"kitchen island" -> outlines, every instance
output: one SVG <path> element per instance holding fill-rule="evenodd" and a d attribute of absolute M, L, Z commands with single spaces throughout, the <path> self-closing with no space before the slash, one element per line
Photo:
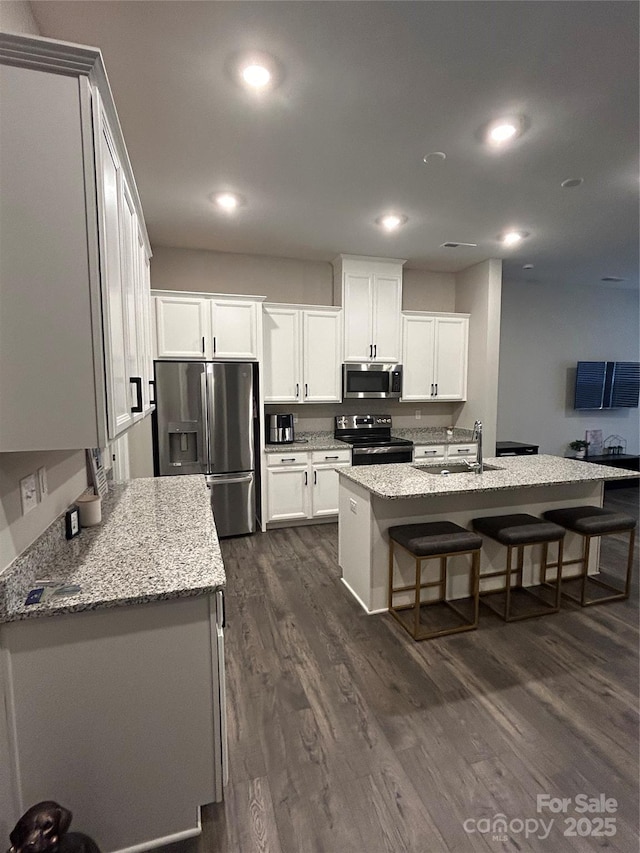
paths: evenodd
<path fill-rule="evenodd" d="M 388 528 L 395 525 L 447 519 L 467 528 L 474 517 L 524 512 L 539 516 L 546 510 L 575 505 L 602 506 L 604 481 L 629 477 L 631 472 L 548 455 L 486 459 L 483 474 L 452 466 L 450 474 L 433 473 L 423 464 L 374 465 L 340 469 L 339 526 L 339 560 L 343 581 L 368 614 L 387 611 L 388 563 Z M 468 568 L 464 558 L 452 557 L 446 597 L 453 599 L 468 595 Z M 504 549 L 494 541 L 484 539 L 481 572 L 499 570 L 505 563 Z M 524 585 L 538 583 L 540 548 L 525 549 Z M 401 554 L 396 564 L 400 577 L 409 582 L 414 568 L 411 559 Z M 565 559 L 579 556 L 580 540 L 568 532 L 565 542 Z M 589 570 L 594 573 L 599 557 L 598 548 L 593 547 Z"/>
<path fill-rule="evenodd" d="M 226 767 L 224 688 L 223 593 L 225 574 L 207 489 L 202 476 L 141 479 L 113 486 L 103 504 L 103 521 L 99 526 L 83 529 L 78 537 L 67 542 L 61 517 L 0 576 L 0 751 L 10 757 L 0 772 L 0 834 L 6 836 L 24 810 L 41 799 L 56 799 L 74 812 L 74 826 L 93 836 L 104 853 L 136 847 L 153 847 L 199 834 L 199 806 L 221 799 Z M 25 605 L 26 594 L 43 580 L 80 589 L 35 605 Z"/>

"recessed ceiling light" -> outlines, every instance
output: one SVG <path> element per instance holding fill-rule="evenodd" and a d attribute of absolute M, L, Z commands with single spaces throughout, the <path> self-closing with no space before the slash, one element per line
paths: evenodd
<path fill-rule="evenodd" d="M 527 264 L 523 265 L 522 269 L 525 270 L 530 270 L 534 269 L 534 265 L 529 263 L 530 264 Z"/>
<path fill-rule="evenodd" d="M 446 158 L 446 154 L 440 151 L 436 151 L 428 154 L 423 157 L 423 162 L 428 165 L 431 165 L 443 162 Z"/>
<path fill-rule="evenodd" d="M 527 127 L 527 119 L 523 116 L 511 116 L 500 118 L 491 122 L 485 126 L 484 133 L 485 142 L 494 147 L 499 147 L 513 141 L 521 135 Z"/>
<path fill-rule="evenodd" d="M 562 188 L 572 188 L 580 186 L 584 182 L 584 178 L 571 178 L 562 182 L 561 185 Z"/>
<path fill-rule="evenodd" d="M 601 278 L 601 281 L 605 282 L 618 283 L 625 281 L 627 279 L 621 278 L 623 277 L 611 276 L 605 276 Z"/>
<path fill-rule="evenodd" d="M 241 76 L 246 85 L 255 90 L 262 90 L 268 85 L 272 77 L 271 71 L 264 65 L 253 62 L 244 66 L 241 71 Z"/>
<path fill-rule="evenodd" d="M 511 231 L 504 232 L 499 238 L 503 245 L 508 246 L 513 246 L 517 244 L 523 240 L 529 234 L 526 232 L 513 230 L 509 230 Z"/>
<path fill-rule="evenodd" d="M 385 230 L 389 232 L 396 231 L 408 221 L 408 217 L 400 214 L 389 213 L 381 216 L 376 219 L 376 223 L 380 225 Z"/>
<path fill-rule="evenodd" d="M 444 243 L 439 247 L 444 248 L 460 248 L 477 247 L 478 244 L 473 243 L 449 241 Z"/>
<path fill-rule="evenodd" d="M 241 205 L 241 198 L 236 194 L 228 192 L 221 192 L 213 195 L 213 200 L 218 207 L 226 212 L 233 212 Z"/>

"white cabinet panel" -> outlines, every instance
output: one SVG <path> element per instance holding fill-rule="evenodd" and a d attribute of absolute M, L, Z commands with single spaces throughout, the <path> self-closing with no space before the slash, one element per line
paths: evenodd
<path fill-rule="evenodd" d="M 4 32 L 0 52 L 3 120 L 1 124 L 0 207 L 2 302 L 0 318 L 0 397 L 3 403 L 0 421 L 0 451 L 59 450 L 104 446 L 134 423 L 140 376 L 140 355 L 144 348 L 144 320 L 138 313 L 139 266 L 137 250 L 138 228 L 148 251 L 148 241 L 134 179 L 98 50 Z"/>
<path fill-rule="evenodd" d="M 345 273 L 343 302 L 344 310 L 344 345 L 345 361 L 369 361 L 373 356 L 372 305 L 373 276 L 368 274 L 355 274 Z"/>
<path fill-rule="evenodd" d="M 438 400 L 463 400 L 466 396 L 468 329 L 468 322 L 467 318 L 441 317 L 437 319 L 434 365 L 435 395 Z"/>
<path fill-rule="evenodd" d="M 129 382 L 128 336 L 132 333 L 128 327 L 127 308 L 124 298 L 123 274 L 124 266 L 123 252 L 131 251 L 130 239 L 124 247 L 120 238 L 126 234 L 122 219 L 124 213 L 121 209 L 122 189 L 122 179 L 120 166 L 113 141 L 104 115 L 100 109 L 98 195 L 100 216 L 100 248 L 103 277 L 106 364 L 109 435 L 112 439 L 133 423 Z"/>
<path fill-rule="evenodd" d="M 336 468 L 351 465 L 351 450 L 338 450 L 288 453 L 284 450 L 279 454 L 270 453 L 266 455 L 267 522 L 320 518 L 338 515 L 338 501 L 339 483 Z"/>
<path fill-rule="evenodd" d="M 309 484 L 309 478 L 307 466 L 288 465 L 277 468 L 267 468 L 267 521 L 276 521 L 308 518 Z"/>
<path fill-rule="evenodd" d="M 205 359 L 205 342 L 210 337 L 209 316 L 206 302 L 198 298 L 171 296 L 155 296 L 157 348 L 157 358 Z"/>
<path fill-rule="evenodd" d="M 269 306 L 264 308 L 263 316 L 264 350 L 263 374 L 264 380 L 264 400 L 270 402 L 300 402 L 302 381 L 300 367 L 300 353 L 301 319 L 300 310 L 293 308 L 279 308 Z"/>
<path fill-rule="evenodd" d="M 259 355 L 259 306 L 258 297 L 228 297 L 217 294 L 202 294 L 154 291 L 156 323 L 157 357 L 161 359 L 257 360 Z"/>
<path fill-rule="evenodd" d="M 348 256 L 342 256 L 334 262 L 334 287 L 340 286 L 344 313 L 344 360 L 358 362 L 366 361 L 396 363 L 400 361 L 401 347 L 402 265 L 404 261 Z"/>
<path fill-rule="evenodd" d="M 432 460 L 437 462 L 445 460 L 446 454 L 446 445 L 414 445 L 414 461 L 425 461 Z"/>
<path fill-rule="evenodd" d="M 341 372 L 342 350 L 340 309 L 321 307 L 304 309 L 293 306 L 264 305 L 263 314 L 264 353 L 263 368 L 265 402 L 290 403 L 341 402 Z"/>
<path fill-rule="evenodd" d="M 468 347 L 468 315 L 439 315 L 420 312 L 403 312 L 403 401 L 450 401 L 466 399 Z"/>
<path fill-rule="evenodd" d="M 312 480 L 311 505 L 311 517 L 316 517 L 334 516 L 338 514 L 339 496 L 339 477 L 336 468 L 349 466 L 351 462 L 344 462 L 331 465 L 313 465 L 311 474 Z"/>
<path fill-rule="evenodd" d="M 401 277 L 397 275 L 376 275 L 374 279 L 372 327 L 372 340 L 374 347 L 374 361 L 389 363 L 399 362 L 401 354 Z"/>
<path fill-rule="evenodd" d="M 430 399 L 433 395 L 433 370 L 435 331 L 435 318 L 429 317 L 403 316 L 403 384 L 402 401 L 409 401 L 415 400 L 421 401 Z"/>
<path fill-rule="evenodd" d="M 304 310 L 302 314 L 303 318 L 303 388 L 305 402 L 340 402 L 342 398 L 341 393 L 341 365 L 342 359 L 341 312 L 337 310 Z"/>
<path fill-rule="evenodd" d="M 210 300 L 213 343 L 212 357 L 220 359 L 239 359 L 254 360 L 258 358 L 258 303 L 245 300 L 223 299 L 214 298 Z"/>

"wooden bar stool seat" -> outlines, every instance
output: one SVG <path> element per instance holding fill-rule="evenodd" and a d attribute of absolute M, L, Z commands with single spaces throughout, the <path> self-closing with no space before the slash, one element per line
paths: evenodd
<path fill-rule="evenodd" d="M 580 565 L 580 573 L 570 578 L 562 575 L 562 569 L 558 569 L 555 579 L 550 582 L 546 580 L 546 571 L 551 568 L 557 568 L 557 563 L 543 565 L 543 580 L 549 584 L 555 586 L 558 578 L 564 583 L 562 595 L 578 603 L 584 607 L 629 598 L 634 551 L 636 520 L 627 514 L 593 506 L 578 506 L 547 511 L 543 514 L 545 518 L 582 537 L 584 541 L 581 557 L 563 562 L 563 568 L 572 565 Z M 591 539 L 617 533 L 629 533 L 629 538 L 626 574 L 623 588 L 588 574 Z M 574 594 L 566 587 L 569 581 L 579 581 L 580 591 L 579 595 Z M 593 587 L 612 593 L 608 595 L 588 595 L 588 584 L 595 593 Z"/>
<path fill-rule="evenodd" d="M 390 613 L 408 632 L 416 640 L 422 640 L 477 628 L 479 607 L 478 583 L 482 537 L 448 520 L 396 526 L 389 528 L 389 592 L 388 601 Z M 447 579 L 448 557 L 471 554 L 469 582 L 470 613 L 464 613 L 457 604 L 447 600 Z M 415 583 L 396 587 L 394 583 L 394 546 L 401 547 L 415 559 Z M 440 562 L 438 580 L 427 581 L 422 578 L 423 562 L 438 558 Z M 412 594 L 412 603 L 395 604 L 394 599 L 399 593 Z M 436 597 L 423 601 L 422 590 L 437 590 Z M 436 609 L 441 620 L 442 610 L 446 610 L 447 617 L 444 622 L 434 618 Z"/>
<path fill-rule="evenodd" d="M 560 607 L 560 583 L 550 600 L 539 593 L 538 589 L 525 587 L 523 583 L 524 547 L 542 544 L 542 567 L 547 564 L 549 542 L 558 542 L 558 565 L 562 566 L 563 552 L 563 541 L 566 531 L 562 526 L 525 513 L 512 514 L 477 518 L 472 520 L 473 529 L 507 547 L 506 567 L 501 570 L 480 574 L 480 582 L 489 578 L 504 578 L 504 585 L 498 589 L 480 590 L 481 601 L 508 622 L 559 612 Z M 517 566 L 513 568 L 513 550 L 517 552 Z M 518 604 L 514 605 L 514 598 L 518 598 Z M 515 573 L 515 585 L 511 581 Z M 536 605 L 531 608 L 532 601 Z"/>

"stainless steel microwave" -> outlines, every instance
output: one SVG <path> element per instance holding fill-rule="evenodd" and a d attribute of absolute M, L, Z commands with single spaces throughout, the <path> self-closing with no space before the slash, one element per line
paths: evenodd
<path fill-rule="evenodd" d="M 402 392 L 402 364 L 346 363 L 343 366 L 343 399 L 400 399 Z"/>

